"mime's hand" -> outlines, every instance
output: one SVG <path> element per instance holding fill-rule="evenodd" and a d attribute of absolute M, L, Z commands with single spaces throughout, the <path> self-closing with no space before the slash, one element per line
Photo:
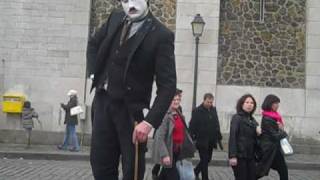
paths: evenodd
<path fill-rule="evenodd" d="M 140 122 L 134 129 L 132 138 L 132 142 L 135 144 L 137 142 L 146 142 L 148 137 L 148 135 L 150 132 L 152 128 L 152 126 L 148 124 L 144 121 Z"/>

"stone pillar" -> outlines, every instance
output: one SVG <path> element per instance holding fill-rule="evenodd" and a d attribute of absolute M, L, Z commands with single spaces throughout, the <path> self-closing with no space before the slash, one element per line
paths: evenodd
<path fill-rule="evenodd" d="M 197 105 L 199 105 L 202 101 L 204 93 L 209 92 L 215 94 L 216 90 L 217 59 L 218 45 L 219 8 L 220 6 L 220 0 L 177 0 L 176 36 L 175 49 L 178 81 L 178 88 L 183 89 L 183 96 L 182 101 L 183 111 L 186 116 L 186 120 L 189 121 L 190 117 L 192 103 L 193 89 L 193 74 L 195 58 L 195 41 L 192 33 L 191 22 L 196 14 L 200 13 L 206 23 L 203 35 L 200 39 L 199 50 L 198 89 L 197 92 Z"/>
<path fill-rule="evenodd" d="M 320 26 L 320 1 L 316 0 L 307 0 L 307 41 L 306 46 L 307 50 L 306 55 L 306 100 L 306 104 L 305 108 L 306 110 L 306 114 L 305 119 L 303 119 L 304 122 L 301 128 L 302 136 L 311 137 L 320 140 L 320 133 L 319 135 L 320 127 L 320 121 L 319 123 L 320 115 L 320 70 L 319 72 L 320 66 L 320 30 L 319 32 Z"/>

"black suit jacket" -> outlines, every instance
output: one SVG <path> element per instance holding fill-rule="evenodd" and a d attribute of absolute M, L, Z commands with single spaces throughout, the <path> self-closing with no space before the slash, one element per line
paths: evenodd
<path fill-rule="evenodd" d="M 157 87 L 157 95 L 151 108 L 145 119 L 148 122 L 156 129 L 161 123 L 162 119 L 167 111 L 176 90 L 176 74 L 174 52 L 174 34 L 157 20 L 150 12 L 149 12 L 144 23 L 136 33 L 135 41 L 127 55 L 127 61 L 125 69 L 123 82 L 126 89 L 125 101 L 132 113 L 141 112 L 145 108 L 149 108 L 150 104 L 152 89 L 152 85 L 155 79 Z M 107 61 L 109 56 L 109 50 L 113 39 L 117 31 L 121 31 L 121 25 L 125 18 L 125 13 L 122 11 L 113 11 L 108 20 L 94 36 L 89 39 L 87 50 L 87 66 L 88 74 L 94 74 L 94 78 L 92 88 L 96 88 L 102 83 L 103 83 Z"/>

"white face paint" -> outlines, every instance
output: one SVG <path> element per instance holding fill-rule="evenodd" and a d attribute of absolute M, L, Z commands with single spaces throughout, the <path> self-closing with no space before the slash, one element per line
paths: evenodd
<path fill-rule="evenodd" d="M 138 19 L 145 14 L 148 8 L 147 1 L 148 0 L 121 0 L 121 3 L 123 8 L 125 12 L 129 17 L 130 19 L 134 20 Z"/>

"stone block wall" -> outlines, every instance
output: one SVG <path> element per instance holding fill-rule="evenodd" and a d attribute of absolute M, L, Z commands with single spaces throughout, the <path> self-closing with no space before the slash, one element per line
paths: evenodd
<path fill-rule="evenodd" d="M 259 122 L 261 118 L 261 104 L 266 95 L 272 93 L 277 95 L 281 98 L 281 102 L 279 111 L 283 115 L 286 125 L 286 129 L 291 137 L 297 137 L 306 140 L 320 140 L 319 127 L 319 102 L 320 97 L 319 88 L 319 74 L 316 69 L 320 69 L 319 65 L 320 47 L 319 43 L 320 13 L 320 1 L 316 0 L 300 1 L 285 1 L 285 3 L 293 2 L 294 9 L 301 3 L 305 3 L 304 12 L 298 16 L 303 15 L 304 19 L 297 29 L 297 31 L 302 30 L 306 39 L 302 37 L 297 43 L 301 43 L 299 48 L 305 43 L 303 50 L 306 54 L 302 61 L 303 67 L 303 76 L 294 76 L 302 81 L 297 84 L 284 81 L 279 86 L 271 85 L 258 81 L 256 81 L 262 84 L 222 84 L 219 72 L 223 72 L 223 67 L 221 67 L 220 54 L 218 63 L 217 64 L 218 52 L 218 48 L 222 46 L 224 42 L 220 42 L 218 37 L 222 27 L 219 23 L 220 8 L 222 3 L 232 1 L 198 0 L 177 0 L 177 6 L 176 53 L 176 58 L 178 78 L 178 87 L 183 90 L 182 106 L 187 122 L 190 118 L 190 114 L 192 101 L 193 85 L 193 75 L 195 47 L 190 23 L 196 13 L 200 13 L 206 22 L 204 34 L 200 39 L 199 52 L 199 76 L 198 83 L 197 104 L 201 104 L 203 92 L 212 92 L 215 96 L 215 104 L 217 108 L 222 132 L 226 134 L 229 132 L 231 118 L 235 111 L 236 102 L 244 93 L 252 93 L 257 100 L 258 106 L 255 116 Z M 252 2 L 259 3 L 261 0 L 236 0 L 232 3 L 243 3 Z M 272 1 L 266 0 L 266 8 L 272 2 L 276 3 L 281 1 Z M 243 43 L 249 43 L 246 39 L 235 39 Z M 288 40 L 297 39 L 289 34 L 286 38 Z M 271 37 L 278 41 L 280 38 L 272 34 Z M 298 68 L 293 65 L 288 61 L 290 68 Z M 284 65 L 274 62 L 277 66 Z M 285 73 L 293 72 L 290 70 L 286 70 Z M 293 25 L 285 24 L 285 27 Z M 257 72 L 252 66 L 253 72 Z M 266 15 L 264 21 L 268 20 Z M 290 52 L 284 52 L 283 58 L 285 54 Z M 275 26 L 280 23 L 274 23 Z M 263 41 L 261 45 L 265 46 Z M 244 55 L 250 55 L 250 52 Z M 291 53 L 299 53 L 295 51 Z M 232 37 L 237 38 L 237 36 Z"/>
<path fill-rule="evenodd" d="M 33 106 L 39 114 L 39 118 L 42 122 L 42 127 L 35 123 L 35 129 L 43 131 L 64 131 L 64 123 L 58 124 L 59 107 L 61 102 L 67 102 L 68 98 L 66 94 L 69 89 L 76 89 L 79 93 L 80 102 L 83 101 L 85 70 L 85 65 L 86 61 L 85 56 L 88 32 L 90 5 L 90 0 L 0 0 L 0 50 L 0 92 L 5 92 L 14 89 L 24 92 L 32 103 Z M 21 126 L 19 116 L 6 115 L 0 111 L 0 129 L 22 129 Z"/>
<path fill-rule="evenodd" d="M 301 3 L 305 3 L 305 13 L 301 13 L 305 15 L 305 38 L 296 42 L 305 43 L 305 46 L 304 75 L 305 82 L 298 86 L 293 86 L 293 83 L 287 88 L 282 87 L 284 86 L 277 87 L 261 84 L 263 85 L 250 84 L 246 85 L 241 83 L 237 84 L 222 84 L 221 79 L 220 75 L 218 82 L 221 83 L 217 86 L 216 95 L 217 96 L 216 103 L 221 119 L 222 129 L 225 132 L 229 130 L 230 122 L 230 118 L 235 112 L 235 106 L 237 101 L 240 96 L 246 93 L 250 93 L 253 94 L 257 101 L 259 108 L 257 108 L 256 115 L 257 119 L 260 120 L 261 112 L 260 106 L 266 95 L 271 93 L 279 96 L 281 100 L 279 112 L 283 115 L 285 123 L 286 130 L 293 139 L 299 138 L 304 139 L 298 143 L 312 142 L 315 140 L 320 141 L 319 127 L 320 125 L 319 120 L 320 112 L 319 108 L 320 92 L 320 76 L 317 69 L 320 68 L 319 58 L 320 54 L 320 35 L 319 31 L 320 25 L 320 1 L 316 0 L 298 0 L 292 1 L 289 0 L 285 1 L 278 1 L 286 4 L 297 5 Z M 245 0 L 244 0 L 242 1 L 228 1 L 231 2 L 250 2 Z M 217 70 L 220 71 L 221 65 L 220 63 Z M 290 40 L 295 39 L 292 37 L 286 37 Z M 289 66 L 295 68 L 294 63 Z M 266 4 L 272 2 L 266 0 Z M 253 2 L 261 2 L 260 1 L 250 1 Z M 311 147 L 312 143 L 307 145 Z M 239 57 L 238 61 L 242 62 Z M 304 29 L 302 26 L 300 30 Z M 297 48 L 301 46 L 296 45 Z"/>
<path fill-rule="evenodd" d="M 306 0 L 225 0 L 221 1 L 220 18 L 219 47 L 218 84 L 225 85 L 235 85 L 292 88 L 305 88 L 305 61 L 306 13 Z"/>
<path fill-rule="evenodd" d="M 121 3 L 116 0 L 92 0 L 90 27 L 90 32 L 92 33 L 102 25 L 107 19 L 113 9 L 118 8 L 122 8 Z M 173 31 L 175 30 L 175 26 L 176 22 L 175 23 L 176 15 L 176 0 L 150 0 L 150 8 L 154 15 L 163 23 Z"/>

